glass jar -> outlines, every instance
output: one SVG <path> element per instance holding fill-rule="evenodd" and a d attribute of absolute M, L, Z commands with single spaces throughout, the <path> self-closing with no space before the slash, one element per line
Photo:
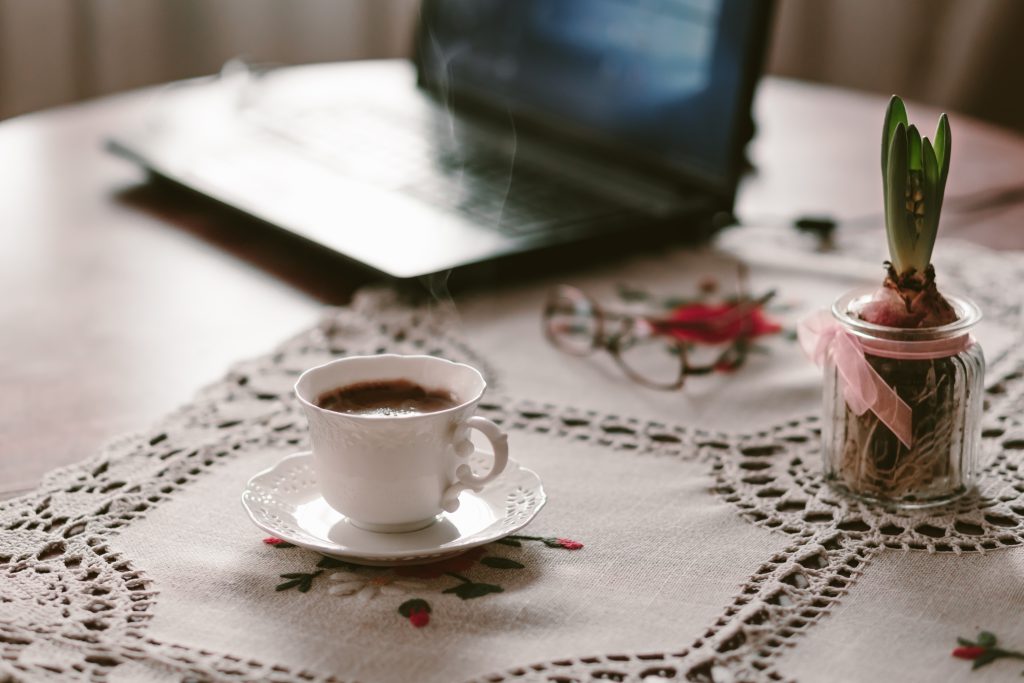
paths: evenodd
<path fill-rule="evenodd" d="M 856 290 L 838 298 L 831 309 L 838 326 L 836 338 L 843 334 L 857 352 L 854 360 L 838 351 L 834 340 L 824 360 L 824 396 L 823 452 L 826 481 L 842 492 L 891 507 L 909 508 L 939 505 L 963 495 L 973 486 L 977 472 L 985 362 L 981 347 L 969 334 L 982 316 L 976 304 L 963 297 L 946 297 L 959 319 L 937 328 L 904 329 L 872 324 L 860 319 L 857 312 L 871 299 L 874 290 Z M 883 382 L 878 393 L 889 394 L 886 384 L 905 405 L 903 440 L 890 427 L 893 418 L 883 410 L 867 409 L 859 415 L 850 405 L 849 385 L 871 375 L 872 369 Z M 862 374 L 851 374 L 850 363 L 862 363 L 853 370 Z"/>

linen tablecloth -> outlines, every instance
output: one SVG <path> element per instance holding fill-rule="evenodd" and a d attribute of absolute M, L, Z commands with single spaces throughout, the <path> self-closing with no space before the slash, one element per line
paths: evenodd
<path fill-rule="evenodd" d="M 1020 297 L 1024 259 L 950 241 L 936 253 L 940 288 L 974 297 L 988 316 L 978 335 L 989 359 L 983 446 L 984 474 L 977 494 L 930 513 L 890 514 L 837 496 L 822 483 L 819 440 L 820 376 L 786 332 L 759 340 L 764 348 L 735 373 L 691 378 L 682 392 L 659 392 L 631 383 L 607 357 L 575 358 L 558 352 L 543 339 L 539 313 L 553 280 L 412 306 L 387 290 L 369 291 L 263 357 L 241 362 L 187 405 L 146 431 L 117 440 L 90 460 L 50 474 L 36 492 L 0 505 L 0 676 L 15 680 L 538 681 L 643 680 L 750 681 L 1002 680 L 1019 675 L 1024 663 L 1006 658 L 972 672 L 969 663 L 949 657 L 958 637 L 993 631 L 1006 647 L 1024 648 L 1024 479 L 1019 470 L 1024 434 L 1018 412 L 1024 396 Z M 520 536 L 434 565 L 386 569 L 353 566 L 271 540 L 251 525 L 238 501 L 247 478 L 307 445 L 306 426 L 290 393 L 298 372 L 337 356 L 384 352 L 437 354 L 481 367 L 491 384 L 480 411 L 509 429 L 512 457 L 541 475 L 550 503 Z M 881 279 L 881 254 L 855 240 L 838 253 L 818 254 L 800 237 L 769 229 L 728 232 L 713 248 L 645 256 L 571 275 L 571 282 L 601 301 L 615 300 L 620 284 L 668 296 L 690 295 L 709 274 L 728 284 L 740 257 L 750 265 L 751 291 L 778 290 L 771 314 L 788 332 L 801 314 L 828 305 L 840 292 Z M 464 582 L 490 588 L 457 591 Z"/>

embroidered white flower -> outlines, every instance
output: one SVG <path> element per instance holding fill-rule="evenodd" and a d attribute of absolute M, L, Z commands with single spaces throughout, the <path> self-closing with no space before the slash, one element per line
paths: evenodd
<path fill-rule="evenodd" d="M 369 600 L 381 594 L 388 595 L 400 594 L 421 588 L 423 583 L 402 578 L 380 575 L 363 575 L 346 571 L 336 571 L 329 578 L 334 584 L 327 590 L 330 594 L 346 597 L 355 596 L 365 600 Z"/>

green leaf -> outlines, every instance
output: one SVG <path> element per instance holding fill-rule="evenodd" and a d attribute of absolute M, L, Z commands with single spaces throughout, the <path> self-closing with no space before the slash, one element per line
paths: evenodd
<path fill-rule="evenodd" d="M 939 212 L 935 206 L 938 189 L 938 167 L 933 148 L 929 140 L 925 138 L 923 142 L 923 170 L 921 186 L 924 200 L 925 214 L 923 218 L 921 231 L 918 233 L 914 248 L 914 265 L 920 271 L 927 267 L 930 262 L 936 239 L 939 225 Z"/>
<path fill-rule="evenodd" d="M 984 631 L 978 634 L 978 645 L 987 648 L 993 648 L 997 643 L 997 637 L 991 632 Z"/>
<path fill-rule="evenodd" d="M 944 112 L 939 119 L 935 139 L 935 150 L 938 167 L 937 198 L 935 202 L 935 209 L 937 217 L 941 210 L 943 202 L 946 182 L 950 166 L 951 148 L 951 133 L 947 117 Z"/>
<path fill-rule="evenodd" d="M 975 659 L 972 666 L 972 670 L 978 669 L 990 663 L 999 657 L 999 651 L 987 650 Z"/>
<path fill-rule="evenodd" d="M 522 543 L 514 538 L 509 537 L 497 540 L 496 543 L 508 546 L 515 547 L 522 547 Z"/>
<path fill-rule="evenodd" d="M 425 612 L 430 613 L 432 610 L 428 602 L 422 599 L 416 598 L 405 601 L 398 607 L 398 611 L 402 616 L 407 618 L 415 612 Z"/>
<path fill-rule="evenodd" d="M 923 176 L 926 182 L 930 182 L 937 187 L 939 177 L 939 171 L 937 158 L 932 144 L 926 136 L 922 142 L 922 166 Z"/>
<path fill-rule="evenodd" d="M 887 172 L 891 139 L 897 127 L 901 122 L 905 128 L 908 124 L 908 119 L 905 106 L 901 99 L 894 94 L 891 98 L 887 108 L 883 125 L 882 145 L 881 154 L 881 163 L 883 179 L 887 177 Z"/>
<path fill-rule="evenodd" d="M 900 122 L 892 135 L 889 151 L 889 157 L 885 179 L 886 191 L 886 224 L 890 255 L 897 272 L 904 272 L 912 259 L 914 243 L 916 238 L 913 226 L 907 219 L 905 204 L 905 195 L 908 178 L 908 169 L 907 164 L 908 148 L 906 127 Z"/>
<path fill-rule="evenodd" d="M 461 599 L 466 600 L 481 597 L 488 594 L 503 592 L 503 588 L 496 585 L 481 583 L 467 582 L 442 591 L 444 593 L 457 595 Z"/>
<path fill-rule="evenodd" d="M 501 569 L 520 569 L 524 568 L 524 565 L 511 559 L 494 556 L 481 558 L 480 562 L 489 567 Z"/>
<path fill-rule="evenodd" d="M 944 189 L 945 184 L 950 164 L 951 140 L 951 132 L 947 115 L 944 113 L 940 115 L 935 135 L 935 141 L 934 145 L 940 173 L 940 185 Z"/>
<path fill-rule="evenodd" d="M 922 166 L 922 143 L 921 136 L 915 125 L 911 124 L 907 129 L 908 143 L 908 170 L 921 170 Z"/>
<path fill-rule="evenodd" d="M 959 645 L 967 647 L 975 647 L 979 645 L 974 642 L 964 638 L 958 636 L 957 641 Z"/>
<path fill-rule="evenodd" d="M 298 591 L 304 593 L 309 591 L 312 584 L 313 579 L 321 574 L 322 570 L 311 573 L 287 573 L 279 575 L 281 578 L 290 579 L 290 580 L 282 583 L 277 586 L 275 590 L 280 591 L 296 587 Z"/>

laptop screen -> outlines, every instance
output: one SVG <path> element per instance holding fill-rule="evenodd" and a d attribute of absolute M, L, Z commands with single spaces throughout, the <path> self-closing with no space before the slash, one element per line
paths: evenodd
<path fill-rule="evenodd" d="M 745 0 L 435 0 L 424 3 L 419 52 L 421 78 L 434 89 L 460 93 L 593 142 L 641 162 L 674 172 L 732 194 L 748 129 L 750 97 L 763 43 L 768 3 Z"/>

